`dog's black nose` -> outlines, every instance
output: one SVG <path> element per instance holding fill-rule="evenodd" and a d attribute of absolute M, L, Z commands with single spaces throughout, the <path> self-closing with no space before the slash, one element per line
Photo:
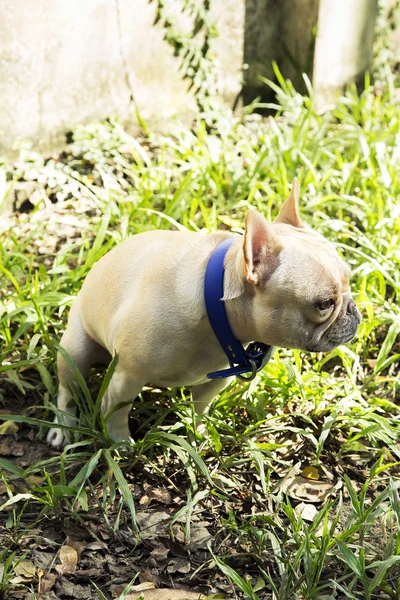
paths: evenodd
<path fill-rule="evenodd" d="M 357 307 L 356 303 L 350 298 L 347 305 L 346 309 L 346 313 L 349 317 L 354 323 L 357 328 L 360 323 L 361 323 L 362 319 L 361 315 L 358 310 Z"/>
<path fill-rule="evenodd" d="M 351 315 L 355 315 L 358 312 L 356 304 L 353 299 L 350 298 L 348 302 L 346 310 L 347 314 Z"/>

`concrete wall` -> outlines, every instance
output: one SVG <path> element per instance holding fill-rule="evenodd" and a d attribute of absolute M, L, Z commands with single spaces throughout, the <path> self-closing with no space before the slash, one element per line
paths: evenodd
<path fill-rule="evenodd" d="M 306 73 L 313 83 L 318 103 L 321 107 L 332 101 L 344 88 L 346 84 L 359 78 L 371 65 L 373 43 L 378 0 L 278 0 L 248 0 L 246 10 L 245 61 L 248 66 L 246 73 L 246 81 L 250 84 L 247 93 L 247 101 L 256 92 L 266 99 L 271 99 L 272 93 L 259 79 L 259 74 L 274 80 L 272 60 L 276 61 L 283 76 L 291 80 L 299 91 L 306 91 L 302 74 Z M 396 0 L 385 0 L 392 3 Z"/>
<path fill-rule="evenodd" d="M 156 127 L 161 127 L 176 115 L 188 122 L 196 110 L 196 104 L 177 68 L 179 63 L 165 39 L 163 27 L 153 26 L 155 7 L 146 0 L 11 0 L 0 0 L 0 155 L 9 153 L 19 140 L 31 139 L 34 147 L 43 150 L 62 144 L 65 133 L 77 124 L 116 115 L 128 123 L 135 123 L 135 114 L 131 100 L 133 96 L 143 118 Z M 213 13 L 220 35 L 214 46 L 217 60 L 219 93 L 231 106 L 242 89 L 243 61 L 249 66 L 245 71 L 247 83 L 245 101 L 250 101 L 258 94 L 265 95 L 268 88 L 258 80 L 258 74 L 273 78 L 271 62 L 276 60 L 285 78 L 290 78 L 298 89 L 302 89 L 302 73 L 306 72 L 314 81 L 318 95 L 330 97 L 369 67 L 371 56 L 377 0 L 212 0 Z M 179 0 L 167 0 L 167 4 L 178 14 Z M 188 22 L 180 15 L 180 23 L 185 28 Z"/>
<path fill-rule="evenodd" d="M 400 61 L 400 0 L 379 0 L 381 9 L 381 13 L 380 15 L 381 21 L 380 26 L 385 28 L 386 34 L 386 38 L 391 56 L 390 57 L 397 65 L 397 72 Z"/>
<path fill-rule="evenodd" d="M 143 0 L 0 0 L 0 153 L 8 153 L 18 140 L 30 139 L 37 148 L 48 148 L 61 143 L 64 133 L 78 123 L 119 115 L 124 120 L 132 121 L 136 117 L 130 101 L 132 94 L 143 117 L 157 126 L 177 114 L 188 119 L 197 110 L 193 96 L 187 92 L 188 83 L 182 81 L 172 50 L 163 39 L 163 28 L 153 26 L 154 6 Z M 240 91 L 243 49 L 244 0 L 217 0 L 214 15 L 220 31 L 220 38 L 216 44 L 220 93 L 231 103 Z"/>
<path fill-rule="evenodd" d="M 318 24 L 318 32 L 315 49 L 315 59 L 313 75 L 313 83 L 319 107 L 323 107 L 333 102 L 338 94 L 346 84 L 352 81 L 358 82 L 363 79 L 365 71 L 371 67 L 373 45 L 378 4 L 378 0 L 320 0 Z"/>

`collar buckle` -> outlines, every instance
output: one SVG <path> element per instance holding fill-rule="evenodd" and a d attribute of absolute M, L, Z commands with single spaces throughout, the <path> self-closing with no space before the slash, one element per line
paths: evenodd
<path fill-rule="evenodd" d="M 244 376 L 244 374 L 237 374 L 237 376 L 240 380 L 245 381 L 252 381 L 256 376 L 258 370 L 255 361 L 251 359 L 248 360 L 250 366 L 251 364 L 251 374 L 248 376 Z"/>

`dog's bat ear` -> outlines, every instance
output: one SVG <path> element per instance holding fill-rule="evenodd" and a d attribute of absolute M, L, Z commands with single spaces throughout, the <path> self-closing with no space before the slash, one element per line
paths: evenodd
<path fill-rule="evenodd" d="M 300 188 L 299 182 L 296 177 L 293 182 L 291 191 L 288 197 L 282 206 L 278 215 L 274 222 L 288 224 L 294 227 L 298 228 L 302 228 L 305 226 L 300 217 L 299 210 Z"/>
<path fill-rule="evenodd" d="M 254 285 L 258 285 L 262 281 L 268 279 L 277 264 L 276 257 L 279 254 L 280 248 L 279 242 L 270 225 L 262 215 L 256 210 L 253 209 L 247 212 L 245 220 L 245 231 L 243 247 L 244 258 L 245 276 L 248 281 Z"/>

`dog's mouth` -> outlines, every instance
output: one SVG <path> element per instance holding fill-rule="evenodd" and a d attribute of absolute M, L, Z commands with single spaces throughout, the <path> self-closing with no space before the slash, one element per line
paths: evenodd
<path fill-rule="evenodd" d="M 345 344 L 351 341 L 356 336 L 356 331 L 348 333 L 350 334 L 336 338 L 321 339 L 317 344 L 307 346 L 306 350 L 310 352 L 328 352 L 332 350 L 338 346 Z"/>
<path fill-rule="evenodd" d="M 345 344 L 352 340 L 355 336 L 362 319 L 360 314 L 354 302 L 348 304 L 345 314 L 340 316 L 336 321 L 332 323 L 330 327 L 324 332 L 318 340 L 307 345 L 307 350 L 311 352 L 328 352 L 340 345 Z"/>
<path fill-rule="evenodd" d="M 333 330 L 329 329 L 316 343 L 312 343 L 307 346 L 307 351 L 312 352 L 328 352 L 340 345 L 348 343 L 356 336 L 357 330 L 361 320 L 361 318 L 354 321 L 351 326 L 348 326 L 344 329 L 336 326 Z"/>

